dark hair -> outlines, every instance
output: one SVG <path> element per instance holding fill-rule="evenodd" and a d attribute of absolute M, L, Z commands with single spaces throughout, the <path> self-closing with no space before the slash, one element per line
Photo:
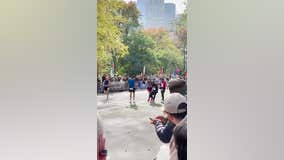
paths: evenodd
<path fill-rule="evenodd" d="M 169 89 L 170 93 L 179 93 L 185 96 L 187 91 L 186 82 L 187 81 L 181 80 L 173 80 L 173 81 L 169 83 Z"/>
<path fill-rule="evenodd" d="M 184 124 L 178 125 L 176 126 L 174 130 L 174 138 L 176 146 L 178 158 L 178 160 L 187 160 L 187 127 L 186 123 L 182 123 Z"/>
<path fill-rule="evenodd" d="M 187 114 L 187 112 L 182 112 L 184 113 L 170 113 L 170 115 L 171 115 L 177 119 L 182 120 Z"/>
<path fill-rule="evenodd" d="M 182 111 L 182 110 L 186 112 L 178 113 L 170 113 L 171 115 L 177 119 L 181 120 L 184 119 L 187 114 L 187 103 L 183 103 L 179 104 L 179 105 L 177 109 L 179 112 L 179 110 Z"/>
<path fill-rule="evenodd" d="M 178 88 L 169 89 L 170 91 L 170 93 L 179 93 L 183 95 L 184 96 L 188 95 L 187 94 L 187 88 L 185 87 L 182 87 Z"/>

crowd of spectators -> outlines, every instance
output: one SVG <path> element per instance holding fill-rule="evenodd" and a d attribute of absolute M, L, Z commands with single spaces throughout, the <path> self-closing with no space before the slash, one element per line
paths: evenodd
<path fill-rule="evenodd" d="M 135 81 L 135 85 L 137 89 L 146 89 L 147 87 L 147 82 L 149 82 L 157 84 L 159 86 L 160 86 L 162 78 L 166 80 L 166 82 L 169 82 L 170 79 L 176 78 L 183 79 L 183 77 L 178 75 L 174 77 L 171 75 L 164 75 L 163 77 L 156 75 L 146 75 L 144 76 L 138 75 L 134 77 Z M 110 77 L 110 79 L 109 79 L 112 84 L 118 85 L 125 84 L 125 90 L 127 90 L 127 84 L 129 77 L 130 76 L 113 76 L 115 77 Z M 102 77 L 98 76 L 97 81 L 98 93 L 102 85 L 102 83 L 107 75 L 104 74 Z"/>

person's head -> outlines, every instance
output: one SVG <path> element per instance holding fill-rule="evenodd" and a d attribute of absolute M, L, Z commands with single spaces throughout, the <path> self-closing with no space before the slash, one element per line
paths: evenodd
<path fill-rule="evenodd" d="M 186 93 L 187 88 L 186 87 L 186 81 L 181 79 L 174 79 L 169 81 L 169 85 L 168 85 L 170 93 L 179 93 L 183 95 L 187 94 Z"/>
<path fill-rule="evenodd" d="M 180 124 L 176 126 L 173 132 L 174 139 L 176 146 L 178 156 L 178 160 L 187 160 L 187 128 L 186 121 L 185 121 Z"/>
<path fill-rule="evenodd" d="M 168 120 L 170 120 L 172 123 L 177 124 L 187 115 L 187 102 L 185 97 L 179 93 L 171 93 L 165 100 L 164 106 L 163 110 L 165 114 L 166 113 Z"/>

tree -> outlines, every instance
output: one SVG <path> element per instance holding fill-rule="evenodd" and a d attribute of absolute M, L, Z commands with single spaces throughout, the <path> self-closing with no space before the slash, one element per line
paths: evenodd
<path fill-rule="evenodd" d="M 129 37 L 131 34 L 139 31 L 139 26 L 140 28 L 139 21 L 139 16 L 140 14 L 137 8 L 135 3 L 131 1 L 127 3 L 125 2 L 122 3 L 122 7 L 120 8 L 119 12 L 124 19 L 124 21 L 119 23 L 119 29 L 121 30 L 122 34 L 122 42 L 124 45 L 128 46 Z M 114 63 L 116 67 L 116 69 L 121 71 L 123 69 L 119 69 L 124 66 L 124 63 L 120 62 L 120 60 L 122 57 L 128 55 L 126 54 L 121 57 L 113 57 Z"/>
<path fill-rule="evenodd" d="M 186 48 L 187 44 L 187 17 L 188 5 L 184 4 L 186 5 L 186 9 L 185 10 L 183 14 L 182 12 L 181 16 L 180 14 L 176 20 L 176 35 L 178 39 L 177 44 L 178 47 L 181 48 Z"/>
<path fill-rule="evenodd" d="M 183 73 L 183 75 L 186 70 L 186 62 L 187 40 L 187 15 L 188 7 L 190 6 L 188 6 L 185 1 L 186 8 L 184 12 L 176 19 L 176 32 L 177 42 L 176 44 L 179 49 L 184 53 L 184 70 L 182 71 Z"/>
<path fill-rule="evenodd" d="M 97 52 L 98 62 L 97 60 L 98 73 L 109 73 L 110 68 L 111 60 L 114 57 L 120 57 L 127 53 L 127 46 L 122 43 L 121 35 L 122 35 L 121 31 L 119 28 L 119 24 L 124 22 L 126 20 L 120 15 L 119 11 L 123 6 L 123 2 L 119 0 L 98 0 L 97 25 Z"/>
<path fill-rule="evenodd" d="M 155 56 L 157 60 L 157 62 L 156 62 L 159 68 L 163 68 L 165 73 L 169 74 L 177 68 L 180 68 L 182 65 L 183 54 L 181 52 L 176 46 L 174 41 L 170 37 L 168 31 L 165 30 L 161 28 L 157 28 L 159 29 L 148 29 L 143 31 L 144 34 L 151 37 L 154 41 L 155 43 L 153 51 Z"/>
<path fill-rule="evenodd" d="M 127 39 L 127 38 L 131 32 L 136 32 L 140 25 L 139 22 L 139 18 L 140 14 L 136 6 L 135 2 L 129 1 L 131 2 L 125 3 L 124 2 L 123 7 L 120 11 L 122 16 L 126 19 L 121 25 L 122 33 L 123 31 L 124 40 Z"/>
<path fill-rule="evenodd" d="M 128 44 L 127 42 L 129 54 L 124 57 L 120 59 L 122 66 L 119 71 L 120 74 L 127 73 L 125 74 L 132 75 L 137 75 L 141 73 L 143 69 L 144 65 L 145 66 L 148 74 L 151 74 L 158 70 L 157 61 L 155 56 L 153 53 L 154 46 L 155 44 L 154 40 L 150 37 L 145 35 L 141 32 L 137 32 L 131 34 L 128 39 Z"/>

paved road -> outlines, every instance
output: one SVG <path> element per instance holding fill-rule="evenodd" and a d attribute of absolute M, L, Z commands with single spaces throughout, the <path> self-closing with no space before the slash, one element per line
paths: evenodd
<path fill-rule="evenodd" d="M 141 91 L 136 91 L 136 102 L 131 104 L 129 102 L 129 92 L 125 92 L 115 93 L 111 94 L 108 101 L 105 100 L 106 97 L 103 95 L 98 95 L 98 111 L 102 119 L 104 127 L 106 139 L 106 146 L 108 150 L 108 159 L 113 160 L 152 160 L 157 154 L 162 143 L 158 139 L 154 130 L 154 128 L 149 122 L 148 118 L 151 117 L 156 116 L 161 114 L 161 110 L 162 104 L 160 103 L 161 97 L 159 92 L 156 99 L 156 104 L 151 105 L 146 101 L 148 93 L 145 89 Z M 166 91 L 166 96 L 168 93 Z"/>

